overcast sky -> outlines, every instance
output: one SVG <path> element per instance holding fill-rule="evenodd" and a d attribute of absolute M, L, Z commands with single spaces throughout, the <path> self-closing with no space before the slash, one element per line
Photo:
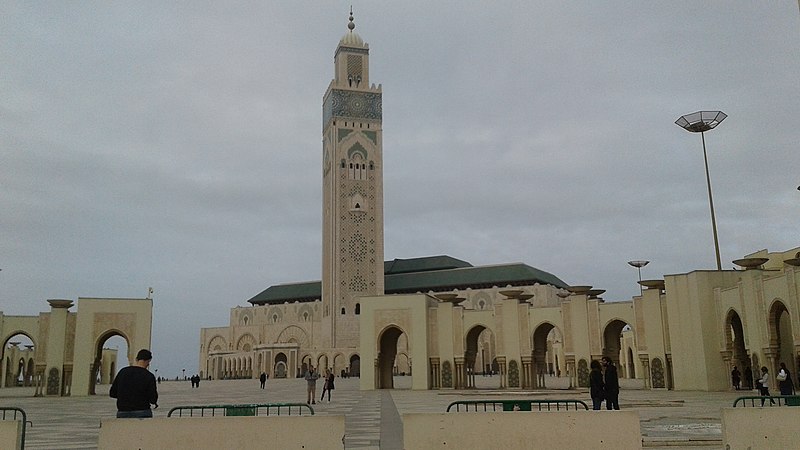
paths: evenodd
<path fill-rule="evenodd" d="M 447 254 L 480 265 L 520 261 L 552 273 L 568 283 L 607 288 L 606 301 L 627 300 L 639 292 L 636 271 L 625 263 L 633 259 L 650 259 L 642 278 L 716 267 L 700 138 L 673 124 L 680 115 L 704 109 L 720 109 L 730 116 L 706 137 L 723 264 L 763 248 L 781 252 L 800 245 L 800 12 L 796 1 L 565 2 L 561 1 L 406 1 L 353 1 L 357 33 L 370 44 L 371 82 L 383 84 L 385 259 Z M 154 287 L 153 351 L 164 376 L 197 371 L 200 327 L 227 326 L 230 310 L 273 284 L 321 279 L 321 103 L 333 73 L 333 51 L 346 30 L 350 2 L 288 1 L 234 2 L 34 2 L 3 0 L 0 6 L 0 308 L 6 315 L 28 315 L 50 310 L 46 298 L 143 297 Z"/>

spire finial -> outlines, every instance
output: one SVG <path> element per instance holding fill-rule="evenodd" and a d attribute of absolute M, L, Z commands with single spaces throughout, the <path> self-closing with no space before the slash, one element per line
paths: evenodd
<path fill-rule="evenodd" d="M 353 13 L 352 9 L 352 5 L 351 4 L 350 13 L 348 27 L 348 28 L 351 32 L 353 31 L 355 27 Z"/>

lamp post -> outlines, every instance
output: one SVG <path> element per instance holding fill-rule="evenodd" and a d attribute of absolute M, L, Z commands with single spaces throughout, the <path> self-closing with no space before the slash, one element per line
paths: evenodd
<path fill-rule="evenodd" d="M 183 368 L 182 371 L 183 378 L 184 380 L 186 379 L 185 374 L 185 370 L 187 369 Z"/>
<path fill-rule="evenodd" d="M 723 121 L 728 116 L 720 111 L 700 111 L 682 116 L 675 121 L 677 125 L 692 133 L 700 133 L 702 141 L 708 192 L 711 215 L 713 235 L 716 255 L 717 270 L 721 270 L 721 262 L 716 223 L 712 194 L 708 163 L 704 134 L 705 132 L 713 129 Z"/>
<path fill-rule="evenodd" d="M 647 265 L 651 261 L 643 260 L 631 260 L 633 261 L 628 261 L 628 264 L 633 267 L 637 268 L 638 272 L 639 282 L 641 282 L 641 268 Z M 639 283 L 640 287 L 640 296 L 644 295 L 643 294 L 641 283 Z"/>

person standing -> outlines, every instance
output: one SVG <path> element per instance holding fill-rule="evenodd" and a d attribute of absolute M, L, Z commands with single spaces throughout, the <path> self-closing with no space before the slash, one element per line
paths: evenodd
<path fill-rule="evenodd" d="M 740 371 L 738 370 L 737 366 L 734 366 L 731 375 L 732 384 L 736 391 L 740 389 L 741 375 Z"/>
<path fill-rule="evenodd" d="M 158 396 L 155 377 L 148 369 L 152 359 L 152 353 L 146 349 L 141 349 L 137 354 L 135 363 L 120 370 L 115 377 L 109 392 L 110 397 L 117 399 L 117 418 L 149 418 L 153 417 L 150 404 L 157 408 Z"/>
<path fill-rule="evenodd" d="M 607 410 L 620 410 L 618 399 L 619 393 L 619 384 L 617 370 L 612 360 L 606 356 L 602 356 L 602 364 L 605 370 L 604 375 L 604 390 Z"/>
<path fill-rule="evenodd" d="M 760 395 L 763 397 L 770 397 L 770 404 L 774 406 L 775 402 L 774 399 L 771 398 L 769 390 L 770 384 L 770 379 L 767 367 L 763 366 L 761 368 L 761 377 L 757 381 L 759 387 Z M 762 408 L 765 402 L 765 398 L 762 398 L 761 403 Z"/>
<path fill-rule="evenodd" d="M 597 360 L 592 360 L 590 364 L 591 371 L 590 372 L 590 395 L 592 400 L 593 410 L 601 410 L 602 403 L 604 398 L 604 388 L 603 375 L 601 365 Z"/>
<path fill-rule="evenodd" d="M 324 388 L 323 393 L 323 398 L 326 390 L 328 394 L 328 401 L 331 402 L 331 391 L 335 389 L 334 382 L 335 376 L 331 370 L 327 369 L 326 371 Z M 322 397 L 321 399 L 322 402 Z"/>
<path fill-rule="evenodd" d="M 265 389 L 265 385 L 267 377 L 265 372 L 262 372 L 259 378 L 260 382 L 260 387 L 261 389 Z"/>
<path fill-rule="evenodd" d="M 318 373 L 313 366 L 309 366 L 304 378 L 307 382 L 307 404 L 316 404 L 315 398 L 316 396 L 316 384 L 319 377 Z"/>
<path fill-rule="evenodd" d="M 786 367 L 785 363 L 780 363 L 780 369 L 776 377 L 778 381 L 780 394 L 781 396 L 793 395 L 795 390 L 792 379 L 791 375 Z"/>

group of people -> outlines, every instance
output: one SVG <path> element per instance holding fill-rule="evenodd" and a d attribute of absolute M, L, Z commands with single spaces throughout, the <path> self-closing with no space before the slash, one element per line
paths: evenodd
<path fill-rule="evenodd" d="M 790 373 L 786 366 L 786 364 L 782 362 L 776 378 L 779 390 L 781 396 L 795 395 L 795 387 Z M 776 404 L 772 398 L 769 390 L 772 385 L 771 377 L 767 367 L 763 366 L 760 369 L 760 376 L 756 381 L 756 387 L 759 391 L 760 395 L 765 398 L 761 400 L 761 405 L 763 406 L 768 396 L 771 404 Z M 740 390 L 741 374 L 735 365 L 731 373 L 731 378 L 733 386 L 736 390 Z M 745 376 L 749 376 L 750 368 L 745 368 Z"/>
<path fill-rule="evenodd" d="M 196 374 L 191 377 L 190 378 L 192 388 L 199 388 L 199 386 L 201 379 L 199 375 L 200 374 Z"/>
<path fill-rule="evenodd" d="M 619 383 L 617 370 L 615 365 L 609 357 L 603 356 L 600 361 L 592 360 L 590 364 L 590 372 L 589 376 L 590 386 L 590 393 L 592 400 L 593 410 L 601 410 L 602 403 L 605 399 L 607 410 L 619 410 Z"/>
<path fill-rule="evenodd" d="M 316 404 L 316 388 L 317 380 L 321 377 L 317 370 L 310 365 L 304 376 L 307 383 L 307 404 Z M 328 402 L 331 402 L 331 391 L 335 389 L 335 384 L 334 382 L 335 376 L 330 369 L 327 369 L 323 379 L 324 380 L 321 398 L 319 402 L 323 401 L 326 391 L 328 394 Z"/>

